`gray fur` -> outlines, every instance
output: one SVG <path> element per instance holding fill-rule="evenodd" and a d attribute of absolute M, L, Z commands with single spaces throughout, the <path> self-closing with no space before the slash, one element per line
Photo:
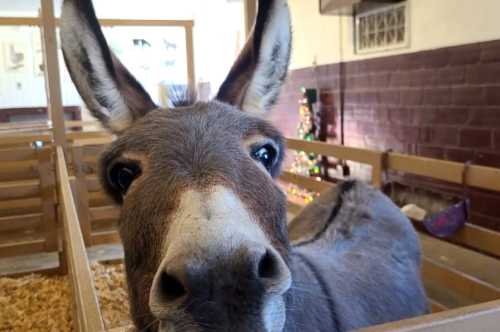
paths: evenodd
<path fill-rule="evenodd" d="M 312 325 L 309 331 L 348 331 L 368 326 L 425 314 L 428 310 L 426 297 L 420 277 L 420 246 L 415 232 L 410 222 L 386 196 L 361 182 L 355 182 L 350 189 L 343 191 L 344 183 L 322 195 L 317 202 L 308 207 L 291 222 L 290 227 L 296 230 L 304 225 L 317 224 L 316 231 L 303 234 L 292 232 L 289 237 L 294 244 L 291 252 L 294 281 L 289 308 L 287 331 L 295 331 L 306 324 Z M 321 237 L 312 242 L 307 242 L 326 224 L 330 225 Z M 339 209 L 333 220 L 329 220 L 331 210 L 340 203 Z M 334 313 L 327 314 L 324 309 L 330 306 L 334 307 Z M 322 278 L 325 288 L 319 287 L 318 275 Z M 316 214 L 317 210 L 322 211 L 321 215 Z M 308 219 L 312 214 L 316 219 Z"/>
<path fill-rule="evenodd" d="M 279 175 L 285 149 L 283 136 L 270 124 L 254 114 L 267 111 L 274 103 L 284 79 L 290 56 L 290 24 L 286 0 L 261 0 L 254 34 L 221 89 L 218 100 L 172 109 L 157 109 L 145 91 L 109 50 L 99 26 L 90 0 L 65 0 L 62 15 L 62 45 L 69 71 L 82 96 L 94 115 L 119 136 L 100 159 L 100 178 L 103 186 L 121 207 L 119 229 L 124 249 L 132 319 L 139 330 L 197 331 L 280 332 L 284 322 L 286 331 L 342 331 L 422 314 L 427 310 L 419 272 L 419 244 L 410 223 L 390 201 L 380 193 L 358 182 L 347 182 L 338 186 L 338 190 L 325 193 L 290 224 L 291 245 L 288 238 L 286 214 L 286 197 L 274 180 Z M 213 243 L 226 250 L 219 256 L 197 245 L 175 219 L 183 193 L 194 190 L 203 197 L 217 186 L 229 189 L 250 217 L 251 229 L 265 238 L 255 249 L 272 254 L 281 264 L 277 271 L 260 274 L 261 256 L 236 243 L 226 245 L 218 232 L 210 233 L 208 244 Z M 161 276 L 171 262 L 165 262 L 165 241 L 170 233 L 192 246 L 178 246 L 177 267 L 186 267 L 186 257 L 203 265 L 196 291 L 190 289 L 174 301 L 159 302 L 154 315 L 149 301 L 151 292 L 161 292 Z M 120 191 L 112 180 L 111 171 L 117 163 L 132 163 L 140 172 L 126 191 Z M 270 142 L 277 147 L 277 161 L 267 170 L 255 160 L 248 141 L 261 146 Z M 196 219 L 187 214 L 196 235 L 207 225 L 211 217 Z M 239 224 L 232 211 L 226 208 L 224 216 L 232 226 Z M 177 281 L 189 284 L 187 267 Z M 170 232 L 176 225 L 178 232 Z M 289 290 L 291 271 L 292 286 Z"/>

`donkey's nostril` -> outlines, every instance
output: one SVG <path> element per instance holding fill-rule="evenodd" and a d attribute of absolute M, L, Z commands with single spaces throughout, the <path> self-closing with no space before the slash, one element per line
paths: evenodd
<path fill-rule="evenodd" d="M 163 272 L 160 277 L 159 283 L 159 287 L 160 295 L 165 302 L 172 302 L 186 295 L 187 291 L 181 281 L 175 277 L 165 272 Z"/>
<path fill-rule="evenodd" d="M 261 258 L 259 262 L 258 269 L 258 277 L 261 278 L 271 279 L 279 276 L 279 263 L 277 259 L 273 253 L 268 250 L 266 250 L 266 252 Z"/>

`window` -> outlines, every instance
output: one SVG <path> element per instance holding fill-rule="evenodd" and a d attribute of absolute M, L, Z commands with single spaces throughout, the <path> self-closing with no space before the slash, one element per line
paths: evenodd
<path fill-rule="evenodd" d="M 356 53 L 368 53 L 388 50 L 405 47 L 409 47 L 409 35 L 408 8 L 407 3 L 402 3 L 355 14 L 355 43 Z"/>

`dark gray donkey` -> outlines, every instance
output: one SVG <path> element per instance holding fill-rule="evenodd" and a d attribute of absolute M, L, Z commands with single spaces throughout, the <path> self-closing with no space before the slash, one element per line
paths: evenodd
<path fill-rule="evenodd" d="M 287 73 L 291 46 L 290 16 L 286 0 L 261 0 L 253 34 L 213 101 L 168 109 L 159 109 L 142 87 L 110 51 L 99 25 L 90 0 L 66 0 L 63 5 L 61 35 L 64 57 L 72 78 L 87 106 L 98 119 L 119 137 L 101 157 L 100 178 L 105 189 L 121 207 L 119 228 L 125 251 L 125 261 L 133 321 L 138 329 L 157 331 L 344 331 L 426 313 L 427 307 L 419 272 L 419 244 L 410 223 L 384 195 L 358 182 L 344 182 L 307 209 L 298 221 L 291 224 L 292 246 L 288 237 L 285 196 L 274 180 L 279 175 L 285 149 L 283 136 L 262 118 L 275 103 Z"/>

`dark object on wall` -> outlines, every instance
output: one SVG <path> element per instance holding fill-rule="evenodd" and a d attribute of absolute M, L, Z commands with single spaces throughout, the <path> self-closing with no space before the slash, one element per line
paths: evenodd
<path fill-rule="evenodd" d="M 46 121 L 49 119 L 47 107 L 28 107 L 26 108 L 8 108 L 0 109 L 0 123 L 25 122 L 33 122 Z M 79 121 L 82 119 L 81 108 L 78 106 L 68 106 L 64 107 L 64 111 L 65 119 L 69 121 Z"/>
<path fill-rule="evenodd" d="M 405 0 L 319 0 L 319 10 L 322 15 L 336 15 L 340 16 L 345 15 L 349 16 L 354 13 L 367 10 L 371 10 L 386 5 L 400 2 Z"/>

